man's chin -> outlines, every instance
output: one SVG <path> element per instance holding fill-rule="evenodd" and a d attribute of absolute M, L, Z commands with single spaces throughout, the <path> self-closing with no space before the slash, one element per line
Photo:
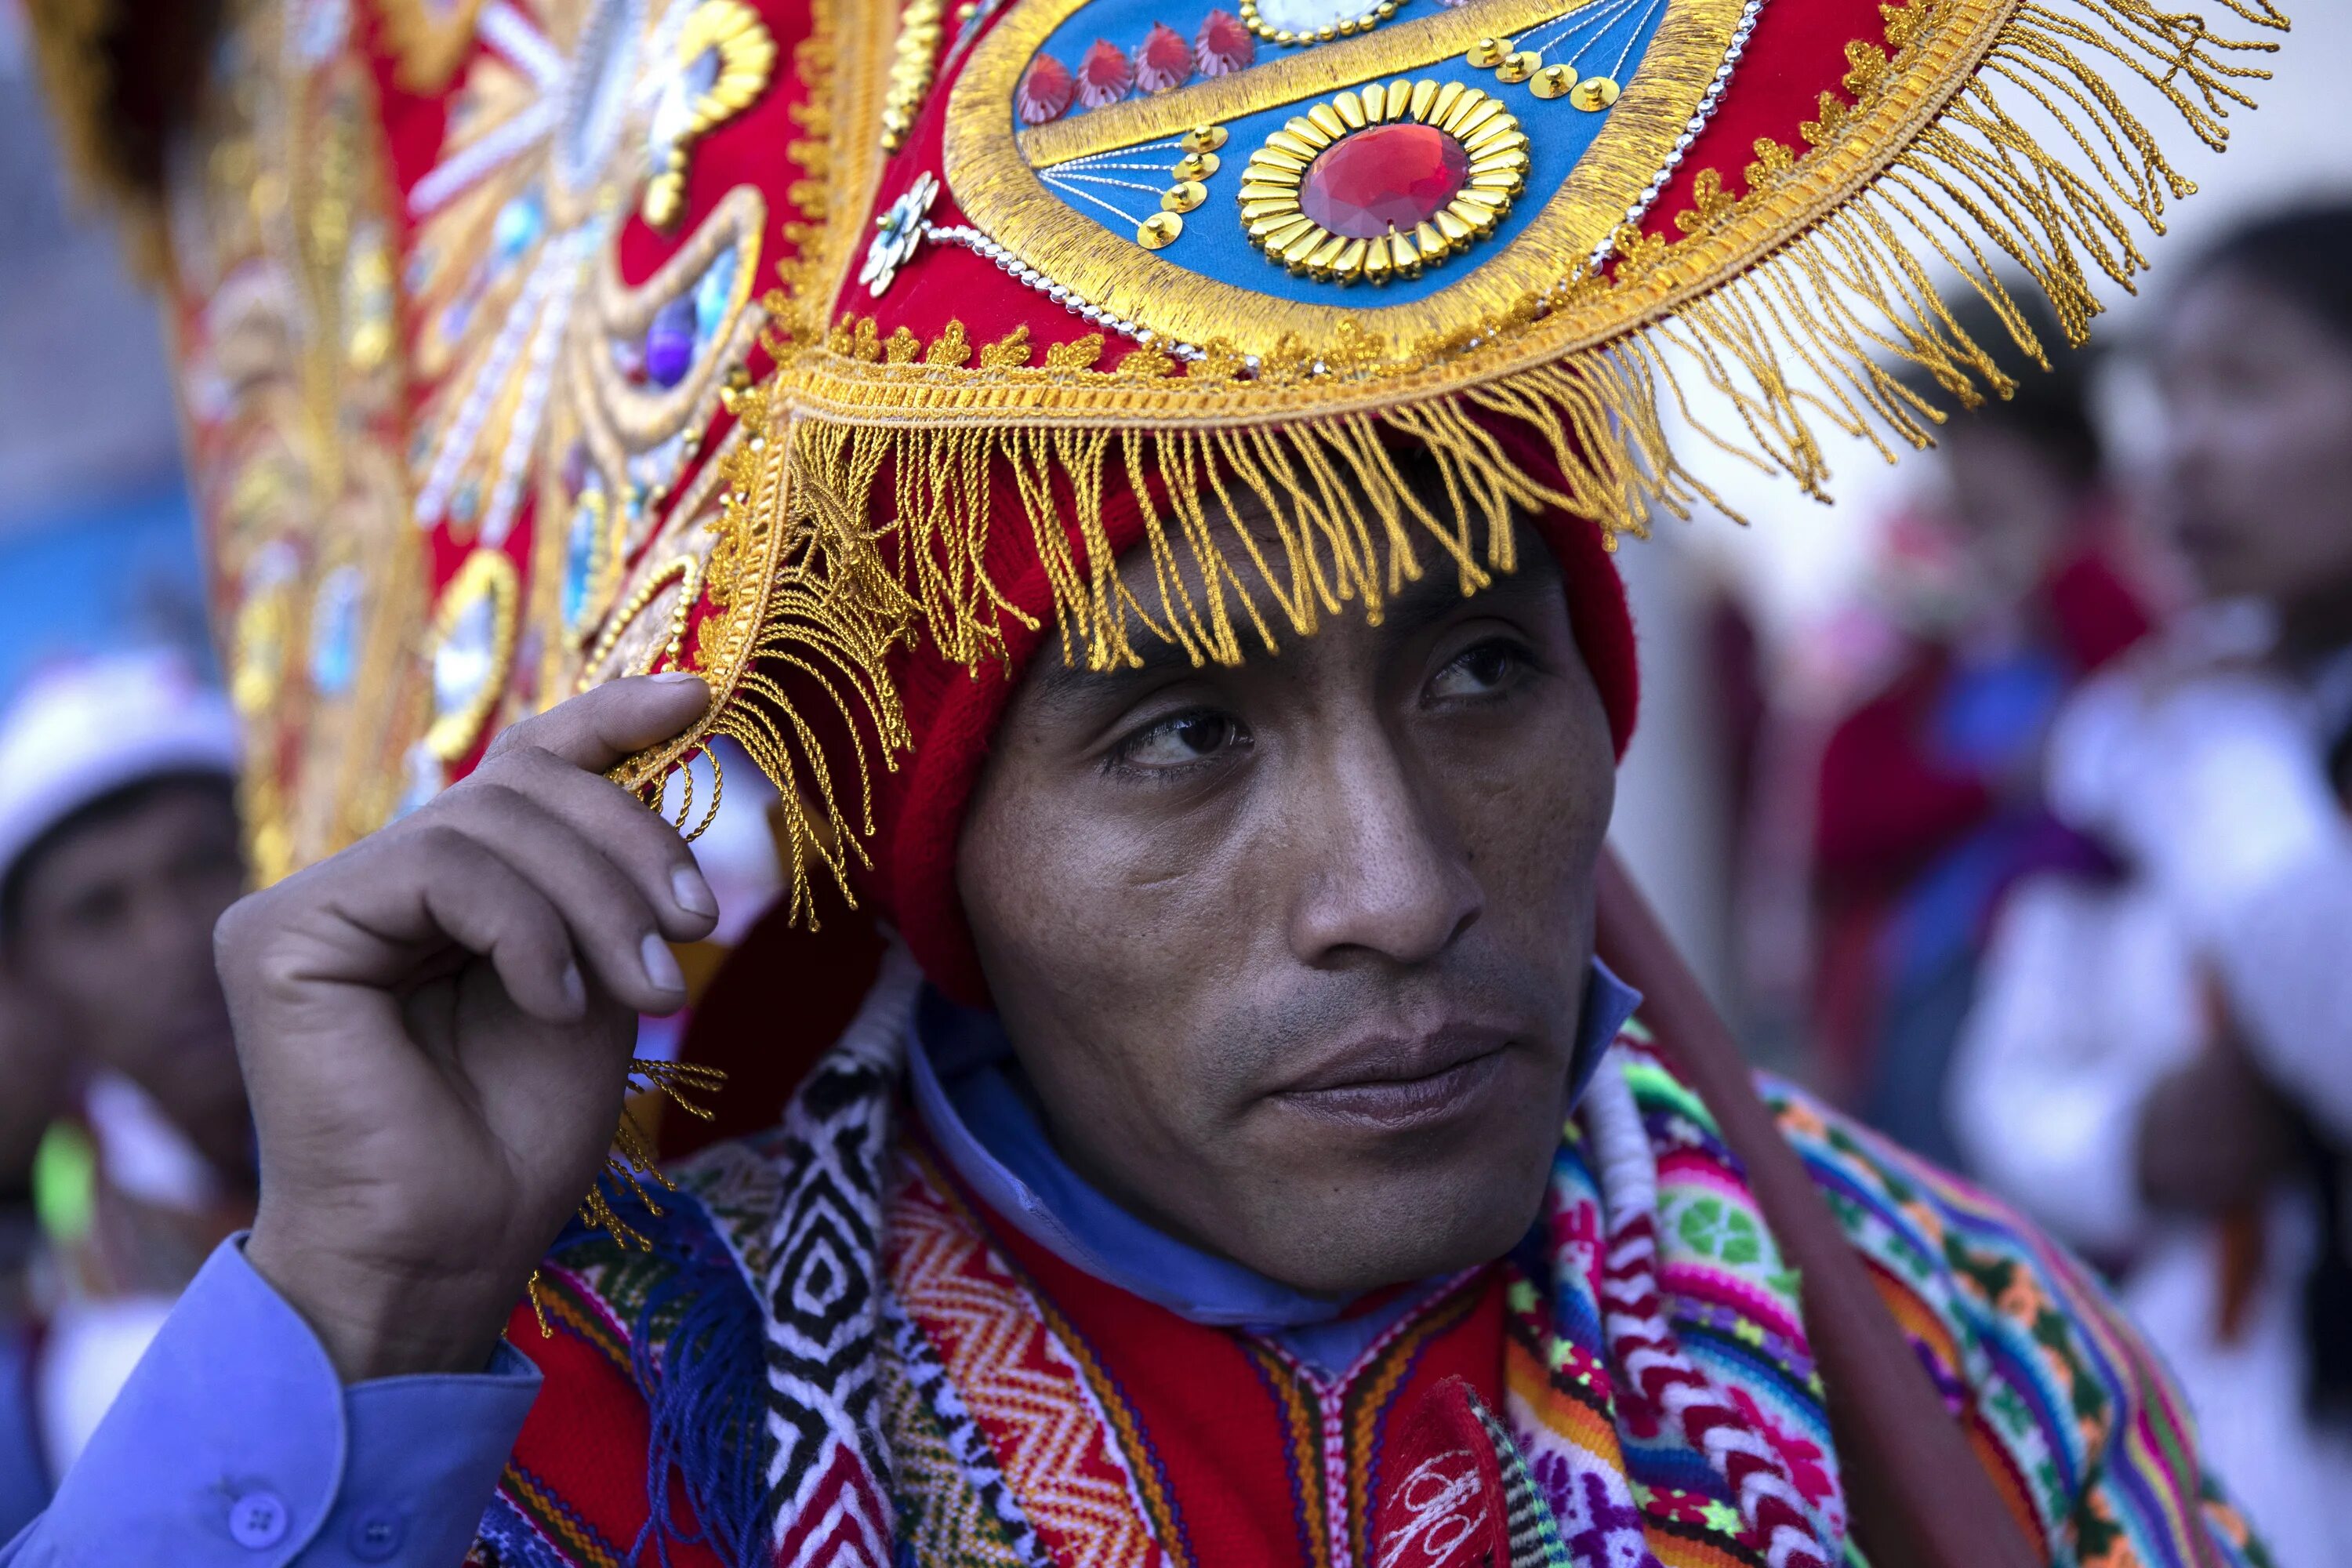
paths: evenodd
<path fill-rule="evenodd" d="M 1270 1207 L 1273 1220 L 1244 1262 L 1310 1294 L 1343 1298 L 1491 1262 L 1515 1247 L 1538 1218 L 1557 1140 L 1530 1140 L 1524 1127 L 1474 1121 L 1448 1126 L 1443 1134 L 1392 1135 L 1382 1148 L 1364 1149 L 1360 1132 L 1345 1129 L 1292 1147 L 1284 1162 L 1297 1175 Z"/>

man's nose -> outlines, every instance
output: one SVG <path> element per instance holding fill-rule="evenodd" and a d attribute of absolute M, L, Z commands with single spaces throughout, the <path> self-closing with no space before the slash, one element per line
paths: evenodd
<path fill-rule="evenodd" d="M 1293 906 L 1291 941 L 1297 958 L 1314 966 L 1343 965 L 1370 959 L 1410 965 L 1433 959 L 1480 916 L 1484 898 L 1454 826 L 1437 802 L 1416 786 L 1411 769 L 1379 725 L 1370 723 L 1292 778 L 1287 816 L 1293 826 L 1292 850 L 1301 858 L 1299 890 Z"/>

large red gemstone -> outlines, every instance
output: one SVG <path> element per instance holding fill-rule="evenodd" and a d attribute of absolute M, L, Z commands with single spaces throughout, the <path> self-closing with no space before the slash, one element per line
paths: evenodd
<path fill-rule="evenodd" d="M 1320 153 L 1307 168 L 1300 185 L 1300 205 L 1305 214 L 1331 233 L 1351 238 L 1374 238 L 1393 231 L 1407 232 L 1444 208 L 1465 182 L 1469 160 L 1464 146 L 1453 135 L 1434 126 L 1409 121 L 1374 125 L 1349 135 Z"/>

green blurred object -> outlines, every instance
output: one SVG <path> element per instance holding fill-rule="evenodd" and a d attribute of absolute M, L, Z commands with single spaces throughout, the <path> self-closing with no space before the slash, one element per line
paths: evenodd
<path fill-rule="evenodd" d="M 31 1182 L 35 1211 L 42 1228 L 55 1245 L 68 1246 L 87 1237 L 93 1222 L 97 1173 L 97 1152 L 89 1133 L 78 1121 L 60 1121 L 49 1125 L 34 1155 Z"/>

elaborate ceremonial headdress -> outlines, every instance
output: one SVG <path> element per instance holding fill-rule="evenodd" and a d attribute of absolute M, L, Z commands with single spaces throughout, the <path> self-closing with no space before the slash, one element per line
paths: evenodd
<path fill-rule="evenodd" d="M 190 132 L 144 153 L 129 109 L 151 23 L 98 0 L 41 0 L 50 74 L 92 166 L 160 170 L 186 406 L 236 691 L 254 729 L 247 792 L 265 875 L 328 852 L 461 773 L 506 720 L 614 674 L 674 666 L 701 669 L 722 697 L 710 720 L 775 775 L 800 858 L 878 890 L 936 974 L 971 979 L 948 873 L 963 801 L 1012 672 L 1043 644 L 1103 667 L 1154 635 L 1221 660 L 1381 602 L 1410 574 L 1441 569 L 1471 586 L 1512 564 L 1514 516 L 1568 560 L 1578 627 L 1622 740 L 1633 719 L 1631 641 L 1605 547 L 1707 497 L 1668 445 L 1669 412 L 1698 386 L 1726 421 L 1704 437 L 1818 488 L 1825 425 L 1895 447 L 1927 440 L 1934 412 L 1884 365 L 1910 360 L 1962 402 L 2008 384 L 1937 300 L 1939 279 L 1985 293 L 2037 354 L 1994 269 L 2029 275 L 2074 338 L 2096 313 L 2095 280 L 2129 285 L 2168 202 L 2188 193 L 2135 102 L 2218 147 L 2277 14 L 2267 0 L 2210 0 L 2223 25 L 2138 0 L 235 0 Z M 1150 551 L 1159 587 L 1137 595 L 1112 570 L 1130 547 Z M 709 740 L 700 732 L 626 771 L 645 784 Z M 1265 613 L 1237 590 L 1248 572 L 1273 588 Z"/>

